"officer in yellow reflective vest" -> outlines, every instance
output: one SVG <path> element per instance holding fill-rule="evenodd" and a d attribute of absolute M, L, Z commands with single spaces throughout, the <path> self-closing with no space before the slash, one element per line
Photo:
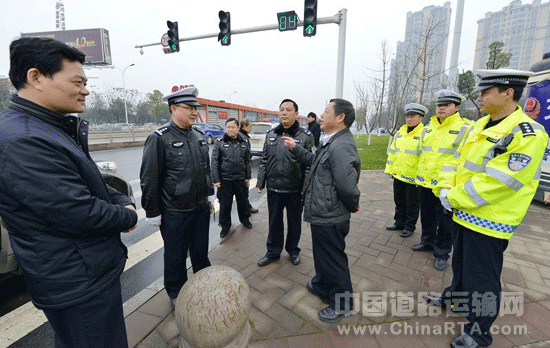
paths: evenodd
<path fill-rule="evenodd" d="M 386 164 L 385 172 L 394 178 L 393 182 L 394 198 L 395 205 L 394 224 L 385 228 L 388 230 L 401 230 L 400 237 L 408 237 L 414 232 L 416 223 L 419 215 L 418 187 L 415 183 L 416 172 L 420 150 L 420 139 L 423 129 L 422 119 L 428 110 L 425 106 L 415 103 L 411 103 L 404 106 L 406 117 L 406 124 L 401 127 L 395 135 L 388 152 L 388 158 Z"/>
<path fill-rule="evenodd" d="M 447 261 L 452 248 L 451 230 L 454 226 L 451 215 L 446 214 L 437 196 L 431 191 L 437 184 L 438 177 L 446 161 L 450 160 L 457 149 L 463 141 L 474 122 L 461 118 L 459 113 L 460 105 L 466 99 L 461 95 L 451 90 L 441 90 L 435 93 L 436 98 L 436 115 L 432 116 L 422 135 L 421 151 L 417 173 L 416 181 L 420 186 L 420 212 L 422 228 L 422 234 L 420 243 L 413 245 L 412 251 L 432 250 L 435 258 L 434 265 L 435 269 L 442 271 L 447 268 Z"/>
<path fill-rule="evenodd" d="M 548 141 L 548 136 L 543 127 L 523 113 L 522 109 L 517 105 L 531 72 L 508 69 L 493 70 L 479 70 L 475 72 L 480 79 L 477 90 L 482 93 L 478 99 L 481 111 L 490 114 L 476 122 L 454 161 L 447 163 L 434 192 L 440 199 L 445 209 L 454 211 L 453 221 L 458 225 L 456 238 L 453 238 L 453 281 L 440 297 L 428 294 L 423 297 L 430 303 L 448 308 L 459 301 L 466 300 L 469 323 L 464 326 L 464 332 L 451 343 L 452 347 L 474 347 L 489 346 L 492 342 L 490 329 L 499 312 L 501 287 L 500 279 L 503 265 L 503 254 L 510 239 L 524 217 L 534 195 L 539 181 L 541 161 Z"/>

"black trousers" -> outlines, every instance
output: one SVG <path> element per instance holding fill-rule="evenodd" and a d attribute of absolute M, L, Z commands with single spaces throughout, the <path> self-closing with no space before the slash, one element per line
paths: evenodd
<path fill-rule="evenodd" d="M 452 229 L 456 227 L 452 220 L 452 216 L 446 213 L 438 197 L 434 195 L 431 188 L 420 187 L 420 211 L 422 230 L 421 242 L 429 247 L 433 248 L 433 253 L 436 258 L 447 260 L 452 249 Z"/>
<path fill-rule="evenodd" d="M 403 226 L 405 230 L 411 231 L 415 232 L 415 228 L 419 215 L 419 188 L 414 184 L 409 183 L 393 178 L 393 187 L 395 207 L 395 213 L 394 215 L 395 225 L 399 226 Z"/>
<path fill-rule="evenodd" d="M 164 241 L 164 285 L 170 299 L 176 299 L 181 288 L 187 280 L 186 260 L 188 251 L 190 255 L 193 271 L 195 273 L 211 265 L 208 256 L 209 226 L 210 220 L 210 212 L 208 206 L 189 212 L 179 212 L 165 211 L 163 214 L 160 229 L 162 237 Z"/>
<path fill-rule="evenodd" d="M 453 304 L 465 309 L 469 323 L 464 327 L 464 331 L 470 335 L 480 346 L 489 346 L 492 342 L 492 337 L 490 331 L 491 326 L 498 316 L 502 288 L 500 279 L 503 266 L 503 254 L 508 245 L 508 240 L 491 237 L 471 230 L 455 223 L 456 227 L 453 237 L 453 246 L 454 250 L 452 260 L 453 278 L 450 286 L 445 289 L 442 296 L 445 306 L 449 307 Z"/>
<path fill-rule="evenodd" d="M 248 188 L 245 183 L 245 180 L 227 181 L 222 180 L 220 189 L 218 187 L 218 198 L 220 202 L 220 210 L 219 219 L 222 229 L 229 229 L 232 223 L 231 218 L 231 213 L 233 201 L 233 197 L 235 196 L 240 223 L 248 220 L 250 216 L 250 211 L 248 199 Z"/>
<path fill-rule="evenodd" d="M 337 310 L 348 311 L 353 309 L 352 287 L 347 255 L 345 252 L 345 237 L 349 234 L 350 223 L 347 221 L 344 223 L 332 226 L 325 226 L 311 225 L 313 257 L 314 259 L 315 274 L 311 282 L 314 290 L 323 297 L 329 298 L 330 302 L 330 307 Z"/>
<path fill-rule="evenodd" d="M 55 348 L 109 348 L 113 347 L 128 348 L 127 336 L 123 312 L 120 281 L 118 278 L 114 283 L 101 293 L 85 302 L 72 307 L 57 310 L 45 309 L 43 311 L 55 333 Z"/>
<path fill-rule="evenodd" d="M 267 244 L 267 251 L 266 256 L 269 258 L 275 258 L 279 257 L 283 249 L 284 239 L 284 235 L 283 212 L 286 207 L 287 224 L 288 230 L 285 249 L 290 255 L 298 255 L 301 249 L 298 246 L 301 235 L 302 196 L 301 192 L 289 193 L 280 193 L 268 190 L 267 194 L 269 218 L 269 230 Z"/>

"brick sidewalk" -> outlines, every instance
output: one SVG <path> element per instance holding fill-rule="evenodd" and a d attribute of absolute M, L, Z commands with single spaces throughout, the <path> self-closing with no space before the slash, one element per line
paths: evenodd
<path fill-rule="evenodd" d="M 314 274 L 310 228 L 305 222 L 302 226 L 302 236 L 300 241 L 302 264 L 293 266 L 284 250 L 280 260 L 261 268 L 255 264 L 266 252 L 268 218 L 266 202 L 262 203 L 259 213 L 252 216 L 253 230 L 247 230 L 239 226 L 227 240 L 209 254 L 212 264 L 229 266 L 240 272 L 246 279 L 250 287 L 252 305 L 250 315 L 252 330 L 251 347 L 448 347 L 453 338 L 460 333 L 460 323 L 466 321 L 459 317 L 447 317 L 444 311 L 442 315 L 426 317 L 417 315 L 426 305 L 417 300 L 411 316 L 393 316 L 391 308 L 392 292 L 412 292 L 416 299 L 420 292 L 439 292 L 450 283 L 452 275 L 450 264 L 444 273 L 433 269 L 434 257 L 430 252 L 414 252 L 409 248 L 420 240 L 420 226 L 411 237 L 403 239 L 395 232 L 384 230 L 386 225 L 393 223 L 394 207 L 391 180 L 380 171 L 362 171 L 360 182 L 362 213 L 352 215 L 350 231 L 346 241 L 354 292 L 384 292 L 388 294 L 386 314 L 378 316 L 363 312 L 344 319 L 337 324 L 322 323 L 317 317 L 317 312 L 325 306 L 318 298 L 308 293 L 305 284 Z M 494 324 L 504 331 L 520 325 L 527 327 L 527 334 L 495 334 L 493 347 L 550 347 L 550 242 L 547 226 L 550 211 L 541 204 L 533 203 L 530 207 L 525 220 L 512 239 L 505 256 L 503 275 L 503 291 L 524 293 L 524 312 L 523 316 L 507 315 L 499 318 Z M 177 347 L 177 331 L 166 293 L 162 290 L 126 318 L 130 347 Z M 367 330 L 364 334 L 340 334 L 337 325 L 354 325 Z M 415 334 L 421 327 L 433 329 L 446 326 L 455 328 L 445 333 Z M 368 330 L 381 330 L 377 334 Z"/>

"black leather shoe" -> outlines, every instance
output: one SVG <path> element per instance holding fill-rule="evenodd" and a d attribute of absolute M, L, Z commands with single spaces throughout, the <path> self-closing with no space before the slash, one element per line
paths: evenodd
<path fill-rule="evenodd" d="M 301 260 L 300 256 L 298 255 L 292 255 L 290 256 L 291 262 L 294 265 L 296 265 L 300 264 Z"/>
<path fill-rule="evenodd" d="M 220 238 L 223 238 L 221 239 L 226 238 L 230 231 L 230 228 L 222 228 L 221 232 L 220 233 Z"/>
<path fill-rule="evenodd" d="M 311 280 L 306 283 L 306 287 L 309 292 L 314 295 L 320 298 L 323 303 L 328 304 L 330 303 L 329 299 L 325 297 L 323 297 L 313 289 L 313 286 Z"/>
<path fill-rule="evenodd" d="M 400 234 L 401 237 L 405 238 L 410 236 L 415 232 L 407 230 L 403 230 Z"/>
<path fill-rule="evenodd" d="M 439 271 L 444 271 L 447 267 L 447 260 L 441 259 L 436 259 L 434 263 L 434 268 Z"/>
<path fill-rule="evenodd" d="M 426 251 L 433 250 L 433 248 L 427 245 L 422 243 L 419 243 L 414 245 L 410 248 L 414 251 Z"/>
<path fill-rule="evenodd" d="M 265 256 L 264 255 L 257 263 L 257 265 L 261 267 L 265 266 L 279 259 L 279 257 L 275 258 L 269 258 Z"/>
<path fill-rule="evenodd" d="M 466 333 L 463 332 L 463 333 L 456 337 L 451 343 L 451 347 L 454 348 L 474 348 L 483 347 L 477 343 L 473 338 Z"/>
<path fill-rule="evenodd" d="M 251 229 L 253 228 L 253 226 L 249 220 L 246 221 L 241 224 L 246 228 L 249 229 Z"/>
<path fill-rule="evenodd" d="M 318 316 L 321 321 L 332 323 L 336 322 L 340 320 L 344 317 L 351 315 L 351 312 L 344 313 L 338 312 L 333 309 L 329 306 L 318 312 Z"/>
<path fill-rule="evenodd" d="M 399 226 L 394 224 L 395 225 L 386 226 L 386 230 L 394 230 L 399 231 L 404 229 L 404 227 L 403 226 Z"/>
<path fill-rule="evenodd" d="M 442 301 L 441 297 L 439 296 L 434 295 L 430 294 L 425 294 L 424 296 L 423 294 L 423 299 L 429 304 L 440 307 L 444 307 Z"/>
<path fill-rule="evenodd" d="M 253 214 L 258 213 L 259 210 L 250 206 L 250 213 Z"/>

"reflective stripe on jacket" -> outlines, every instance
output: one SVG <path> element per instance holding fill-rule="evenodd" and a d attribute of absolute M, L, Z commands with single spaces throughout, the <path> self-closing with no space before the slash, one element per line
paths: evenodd
<path fill-rule="evenodd" d="M 408 128 L 406 124 L 401 127 L 395 135 L 388 152 L 388 156 L 385 169 L 385 173 L 393 175 L 395 178 L 405 182 L 415 184 L 415 180 L 419 158 L 420 150 L 420 140 L 424 127 L 422 123 L 419 123 L 411 132 L 407 133 Z"/>
<path fill-rule="evenodd" d="M 416 183 L 427 188 L 432 188 L 437 185 L 438 177 L 446 161 L 450 160 L 465 138 L 468 131 L 472 126 L 472 122 L 461 118 L 459 112 L 446 118 L 441 124 L 436 115 L 432 116 L 430 122 L 424 129 L 421 139 L 421 152 L 419 160 L 416 178 Z"/>
<path fill-rule="evenodd" d="M 487 129 L 483 129 L 491 117 L 487 116 L 477 121 L 464 144 L 459 158 L 446 164 L 450 167 L 456 166 L 456 175 L 441 182 L 439 187 L 451 187 L 447 197 L 455 210 L 453 221 L 472 230 L 497 238 L 510 239 L 524 217 L 537 188 L 540 175 L 540 165 L 548 140 L 548 136 L 543 127 L 523 113 L 518 105 L 518 109 L 496 125 Z"/>

